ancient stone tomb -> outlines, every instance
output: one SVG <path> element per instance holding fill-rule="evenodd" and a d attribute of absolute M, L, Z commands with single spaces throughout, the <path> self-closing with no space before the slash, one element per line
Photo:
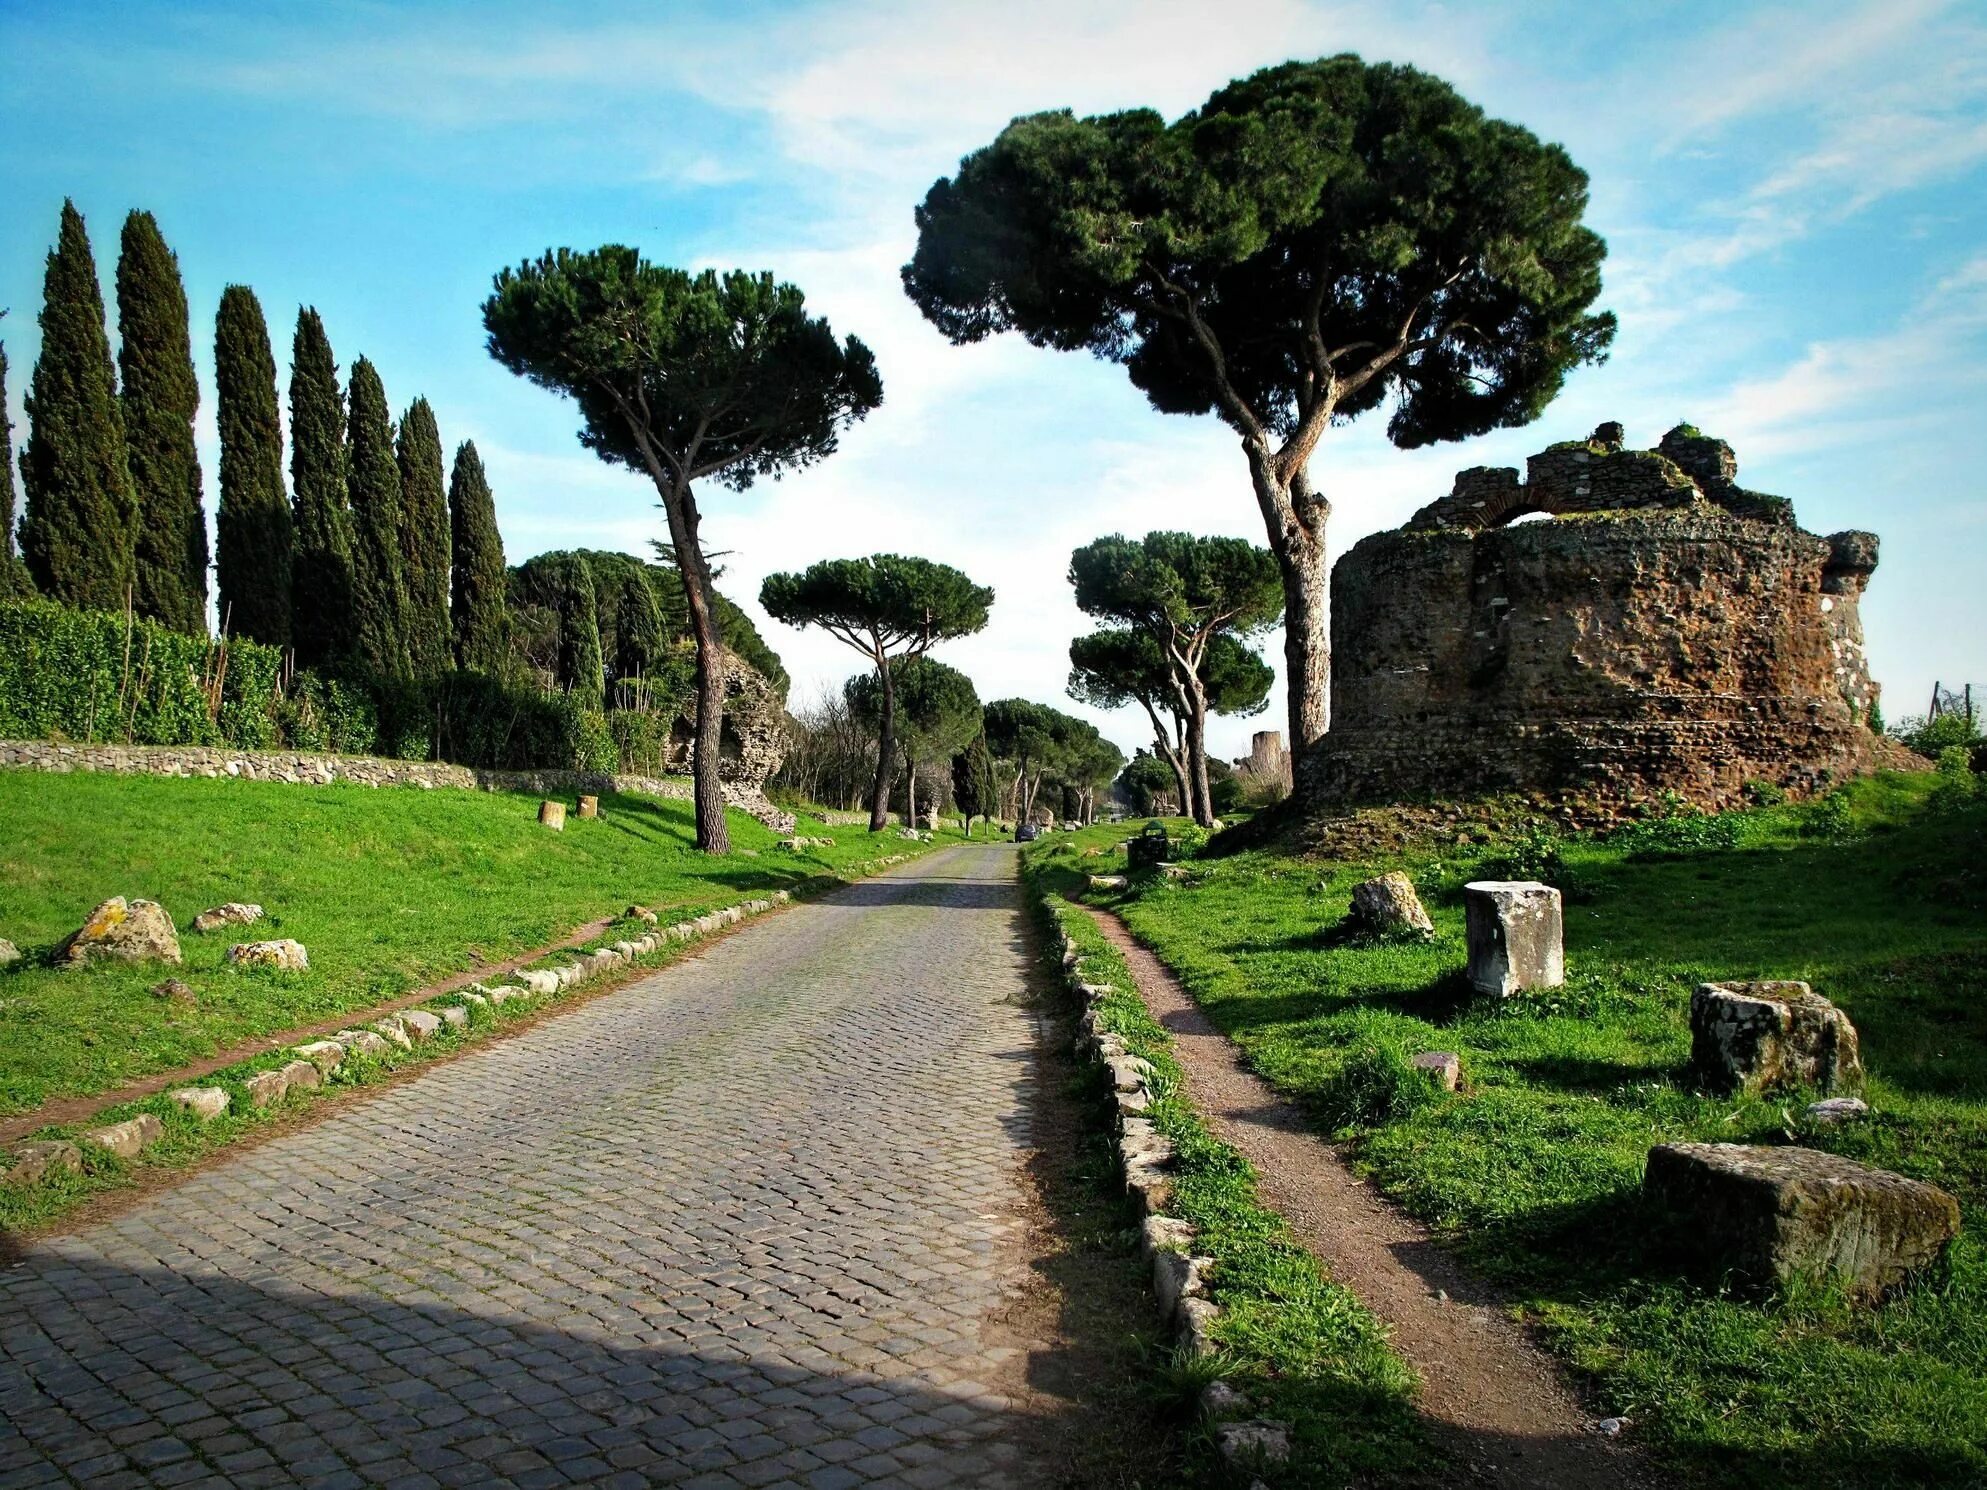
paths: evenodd
<path fill-rule="evenodd" d="M 1872 767 L 1887 748 L 1866 726 L 1876 695 L 1865 660 L 1857 602 L 1877 562 L 1877 537 L 1862 531 L 1819 537 L 1798 528 L 1788 501 L 1739 488 L 1731 447 L 1682 425 L 1652 450 L 1624 449 L 1619 425 L 1603 425 L 1587 440 L 1556 445 L 1530 459 L 1523 482 L 1514 469 L 1473 468 L 1401 529 L 1368 537 L 1345 554 L 1333 572 L 1332 728 L 1303 771 L 1307 797 L 1324 804 L 1541 790 L 1593 808 L 1597 818 L 1622 804 L 1674 792 L 1704 807 L 1729 806 L 1753 780 L 1801 791 Z"/>

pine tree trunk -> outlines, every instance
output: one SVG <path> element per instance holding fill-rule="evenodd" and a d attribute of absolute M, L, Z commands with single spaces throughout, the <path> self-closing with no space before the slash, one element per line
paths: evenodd
<path fill-rule="evenodd" d="M 915 830 L 918 825 L 916 790 L 916 766 L 914 760 L 907 751 L 906 758 L 907 782 L 907 804 L 906 827 Z"/>
<path fill-rule="evenodd" d="M 879 675 L 882 691 L 882 705 L 876 770 L 871 793 L 871 814 L 869 832 L 881 832 L 888 825 L 888 793 L 892 772 L 894 745 L 894 719 L 895 709 L 894 682 L 888 662 L 879 662 Z"/>
<path fill-rule="evenodd" d="M 719 773 L 724 690 L 722 649 L 710 597 L 711 579 L 698 537 L 700 517 L 686 481 L 666 488 L 666 510 L 696 646 L 696 690 L 698 703 L 692 762 L 698 849 L 714 855 L 728 855 L 731 849 Z"/>
<path fill-rule="evenodd" d="M 1192 794 L 1189 815 L 1198 826 L 1209 827 L 1213 820 L 1205 741 L 1206 710 L 1204 701 L 1196 695 L 1189 698 L 1189 712 L 1187 717 L 1186 762 Z"/>
<path fill-rule="evenodd" d="M 1252 477 L 1268 530 L 1269 545 L 1279 563 L 1285 602 L 1285 665 L 1290 749 L 1295 791 L 1301 795 L 1314 749 L 1330 727 L 1329 570 L 1325 540 L 1331 505 L 1312 489 L 1305 470 L 1285 482 L 1269 459 L 1252 457 Z"/>

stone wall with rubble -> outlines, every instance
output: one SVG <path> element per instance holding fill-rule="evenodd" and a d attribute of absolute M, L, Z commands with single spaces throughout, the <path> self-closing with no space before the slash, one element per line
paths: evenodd
<path fill-rule="evenodd" d="M 1754 780 L 1805 793 L 1890 759 L 1893 748 L 1866 727 L 1876 695 L 1864 654 L 1857 602 L 1878 560 L 1876 535 L 1853 531 L 1822 539 L 1797 527 L 1788 501 L 1738 488 L 1731 447 L 1681 426 L 1652 451 L 1624 450 L 1619 426 L 1604 425 L 1588 440 L 1555 446 L 1530 460 L 1524 482 L 1513 469 L 1465 470 L 1449 495 L 1423 509 L 1400 530 L 1370 536 L 1334 567 L 1332 727 L 1305 769 L 1306 798 L 1319 806 L 1509 792 L 1549 794 L 1603 819 L 1628 804 L 1674 792 L 1707 808 L 1734 804 Z"/>

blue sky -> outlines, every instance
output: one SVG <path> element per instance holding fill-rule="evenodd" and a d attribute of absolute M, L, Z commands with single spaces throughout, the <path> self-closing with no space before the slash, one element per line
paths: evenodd
<path fill-rule="evenodd" d="M 1791 497 L 1808 529 L 1873 528 L 1885 542 L 1864 615 L 1890 717 L 1920 711 L 1933 680 L 1987 682 L 1987 500 L 1980 453 L 1987 401 L 1987 12 L 1969 3 L 1641 4 L 1193 3 L 611 4 L 111 4 L 0 1 L 0 302 L 18 443 L 45 256 L 64 194 L 85 212 L 107 281 L 124 212 L 150 208 L 179 254 L 193 308 L 212 499 L 211 319 L 225 283 L 255 286 L 284 360 L 296 306 L 319 307 L 341 360 L 371 356 L 396 408 L 428 395 L 448 442 L 474 437 L 489 464 L 509 557 L 583 544 L 643 552 L 661 530 L 652 490 L 578 448 L 572 408 L 500 370 L 483 351 L 477 310 L 495 269 L 552 245 L 630 241 L 661 262 L 773 268 L 878 352 L 887 402 L 823 467 L 744 496 L 707 492 L 707 541 L 728 553 L 723 588 L 751 609 L 762 576 L 821 557 L 896 548 L 954 562 L 1000 593 L 990 628 L 945 653 L 991 697 L 1019 693 L 1059 703 L 1076 614 L 1062 578 L 1070 548 L 1103 532 L 1175 527 L 1263 538 L 1233 437 L 1216 422 L 1155 415 L 1112 367 L 1007 341 L 954 350 L 920 321 L 897 287 L 922 192 L 1015 114 L 1051 107 L 1189 109 L 1228 78 L 1286 58 L 1353 50 L 1434 70 L 1490 110 L 1565 144 L 1593 179 L 1592 222 L 1610 241 L 1605 301 L 1623 321 L 1612 361 L 1583 371 L 1537 425 L 1409 455 L 1388 447 L 1376 419 L 1329 435 L 1313 473 L 1335 503 L 1335 551 L 1443 493 L 1458 467 L 1505 463 L 1613 417 L 1643 446 L 1685 417 L 1736 445 L 1745 484 Z M 852 671 L 853 653 L 759 619 L 805 697 Z M 1216 722 L 1212 744 L 1227 755 L 1282 718 L 1281 694 L 1261 719 Z M 1145 737 L 1130 714 L 1098 719 L 1127 748 Z"/>

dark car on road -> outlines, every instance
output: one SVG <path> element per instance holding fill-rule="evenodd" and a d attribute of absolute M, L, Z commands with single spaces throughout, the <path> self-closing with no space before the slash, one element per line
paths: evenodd
<path fill-rule="evenodd" d="M 1019 825 L 1015 831 L 1015 842 L 1022 843 L 1035 841 L 1040 835 L 1043 830 L 1040 824 L 1033 822 L 1026 822 Z"/>

